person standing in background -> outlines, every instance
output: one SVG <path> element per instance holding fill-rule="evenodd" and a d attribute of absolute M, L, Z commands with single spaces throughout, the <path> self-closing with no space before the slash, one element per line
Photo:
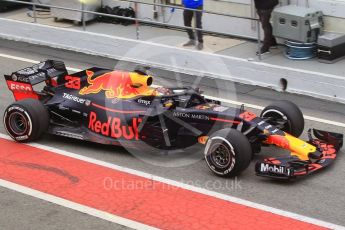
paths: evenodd
<path fill-rule="evenodd" d="M 279 2 L 278 0 L 254 0 L 256 9 L 259 16 L 259 19 L 262 25 L 263 31 L 264 29 L 264 38 L 263 45 L 261 48 L 261 54 L 265 54 L 270 52 L 270 48 L 276 48 L 277 46 L 277 42 L 274 36 L 273 35 L 273 29 L 270 20 L 272 12 L 275 6 L 277 6 Z"/>
<path fill-rule="evenodd" d="M 202 14 L 204 14 L 200 11 L 191 11 L 196 9 L 199 10 L 203 10 L 203 0 L 183 0 L 183 5 L 185 8 L 183 13 L 184 21 L 184 25 L 187 27 L 192 27 L 192 21 L 194 16 L 195 16 L 196 26 L 196 28 L 201 29 L 202 29 Z M 196 31 L 198 42 L 197 44 L 194 31 L 190 28 L 191 29 L 187 29 L 187 32 L 189 37 L 189 41 L 182 46 L 196 46 L 197 50 L 202 50 L 204 46 L 203 45 L 203 35 L 202 31 L 198 30 Z"/>

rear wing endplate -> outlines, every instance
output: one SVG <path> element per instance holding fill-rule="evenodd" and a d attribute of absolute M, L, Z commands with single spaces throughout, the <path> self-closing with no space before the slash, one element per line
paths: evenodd
<path fill-rule="evenodd" d="M 16 100 L 16 101 L 28 98 L 39 99 L 38 94 L 34 91 L 33 86 L 38 84 L 44 82 L 48 85 L 55 85 L 52 83 L 56 82 L 54 78 L 57 77 L 69 75 L 66 69 L 64 62 L 52 60 L 48 60 L 24 69 L 12 73 L 11 75 L 5 75 L 5 79 L 8 86 L 9 90 L 11 90 Z"/>

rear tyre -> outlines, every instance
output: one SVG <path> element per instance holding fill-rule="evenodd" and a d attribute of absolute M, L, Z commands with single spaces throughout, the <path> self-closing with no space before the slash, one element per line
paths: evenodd
<path fill-rule="evenodd" d="M 246 136 L 243 135 L 240 131 L 228 128 L 217 131 L 211 135 L 206 145 L 205 150 L 205 158 L 208 165 L 211 170 L 216 174 L 220 176 L 227 177 L 237 176 L 249 166 L 252 156 L 252 151 L 251 146 Z"/>
<path fill-rule="evenodd" d="M 45 107 L 40 101 L 32 99 L 27 99 L 18 101 L 7 107 L 5 111 L 3 120 L 5 128 L 7 132 L 15 141 L 20 142 L 27 142 L 37 140 L 44 132 L 48 130 L 49 124 L 49 113 Z"/>
<path fill-rule="evenodd" d="M 303 133 L 304 127 L 304 119 L 303 115 L 301 111 L 296 104 L 293 103 L 289 101 L 277 101 L 268 106 L 262 111 L 261 116 L 262 118 L 266 118 L 270 117 L 274 119 L 269 123 L 273 125 L 277 126 L 282 130 L 296 137 L 298 137 Z M 282 128 L 280 127 L 279 123 L 274 121 L 275 118 L 277 122 L 278 121 L 284 120 L 286 121 Z"/>

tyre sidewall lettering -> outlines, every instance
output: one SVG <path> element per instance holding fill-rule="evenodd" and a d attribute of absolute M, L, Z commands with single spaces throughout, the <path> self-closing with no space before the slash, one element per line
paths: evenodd
<path fill-rule="evenodd" d="M 12 110 L 16 110 L 23 113 L 26 111 L 22 108 L 17 106 L 13 106 L 7 109 L 9 110 L 6 111 L 11 112 Z"/>
<path fill-rule="evenodd" d="M 18 141 L 24 141 L 29 139 L 31 134 L 32 134 L 32 121 L 30 116 L 27 111 L 26 111 L 22 108 L 18 106 L 10 106 L 5 112 L 3 120 L 4 120 L 4 126 L 7 132 L 11 137 L 12 138 Z M 23 135 L 17 136 L 12 130 L 10 126 L 10 121 L 9 123 L 8 119 L 12 113 L 13 113 L 16 112 L 20 113 L 25 117 L 28 128 L 28 132 Z"/>
<path fill-rule="evenodd" d="M 216 136 L 208 140 L 208 141 L 205 148 L 205 153 L 206 162 L 211 170 L 215 173 L 219 175 L 226 175 L 230 173 L 235 167 L 236 163 L 236 152 L 233 146 L 226 138 Z M 212 149 L 212 145 L 215 144 L 220 143 L 218 142 L 225 144 L 231 153 L 232 155 L 231 165 L 229 168 L 225 169 L 221 169 L 216 167 L 212 162 L 211 157 L 212 151 L 209 151 Z"/>

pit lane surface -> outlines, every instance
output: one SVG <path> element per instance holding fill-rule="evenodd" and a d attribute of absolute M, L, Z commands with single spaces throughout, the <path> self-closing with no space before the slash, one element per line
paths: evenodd
<path fill-rule="evenodd" d="M 328 169 L 313 176 L 290 183 L 277 182 L 254 176 L 254 160 L 251 166 L 236 180 L 218 178 L 210 173 L 204 161 L 200 161 L 187 167 L 171 168 L 154 166 L 147 164 L 127 153 L 124 149 L 91 144 L 47 135 L 39 143 L 87 156 L 93 158 L 142 171 L 163 177 L 205 188 L 210 190 L 296 213 L 341 225 L 345 225 L 344 216 L 345 196 L 345 173 L 343 169 L 345 158 L 342 151 L 335 165 Z M 326 102 L 302 96 L 277 93 L 266 89 L 236 85 L 238 100 L 264 106 L 269 104 L 274 99 L 288 99 L 294 101 L 301 107 L 305 114 L 315 117 L 342 122 L 345 110 L 345 106 L 334 103 Z M 0 53 L 38 60 L 43 60 L 49 58 L 56 58 L 66 61 L 66 65 L 81 69 L 95 65 L 105 66 L 112 68 L 116 62 L 111 60 L 40 47 L 5 41 L 1 41 Z M 81 222 L 73 223 L 74 229 L 82 228 L 81 223 L 88 222 L 103 225 L 113 226 L 115 225 L 75 212 L 53 205 L 18 194 L 5 189 L 0 189 L 5 193 L 4 197 L 11 205 L 11 210 L 17 210 L 17 214 L 13 213 L 10 218 L 19 218 L 25 222 L 25 217 L 21 218 L 21 213 L 32 213 L 23 210 L 22 204 L 16 201 L 21 199 L 25 202 L 32 202 L 45 208 L 38 210 L 29 210 L 33 212 L 49 213 L 49 209 L 64 216 L 68 219 L 84 218 Z M 0 75 L 7 74 L 24 67 L 30 66 L 32 63 L 6 58 L 0 58 Z M 306 120 L 306 128 L 310 127 L 344 133 L 344 128 L 332 125 Z M 1 94 L 0 111 L 4 111 L 5 107 L 13 101 L 12 97 L 5 84 L 1 84 L 0 89 Z M 277 154 L 274 148 L 263 149 L 261 156 L 256 157 L 257 160 L 262 157 Z M 5 215 L 1 215 L 1 223 L 6 223 L 8 228 L 14 228 L 19 225 L 14 221 L 6 221 L 2 219 Z M 210 95 L 215 94 L 213 87 L 201 87 Z M 48 219 L 59 227 L 58 221 L 48 215 Z M 190 76 L 179 76 L 186 81 L 191 80 Z M 0 132 L 5 133 L 1 123 Z M 174 74 L 165 72 L 165 76 Z M 115 228 L 121 227 L 116 224 Z M 279 154 L 284 153 L 279 150 Z M 71 215 L 66 215 L 69 211 Z"/>

